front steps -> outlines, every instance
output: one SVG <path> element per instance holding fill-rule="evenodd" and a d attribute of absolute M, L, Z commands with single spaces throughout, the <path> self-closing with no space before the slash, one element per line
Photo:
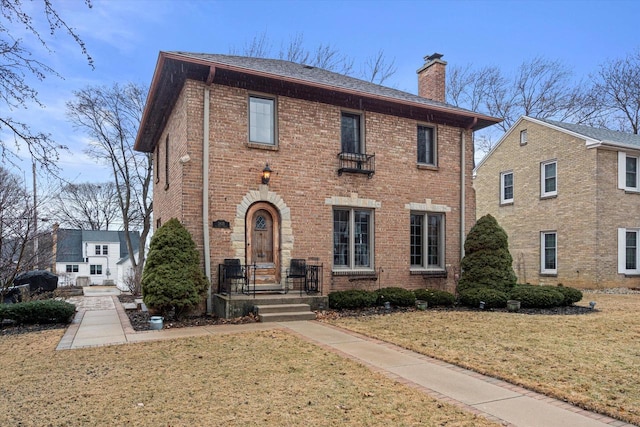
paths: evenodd
<path fill-rule="evenodd" d="M 316 318 L 316 314 L 310 310 L 310 304 L 295 304 L 281 304 L 259 305 L 254 306 L 260 322 L 281 322 L 290 321 L 313 320 Z"/>

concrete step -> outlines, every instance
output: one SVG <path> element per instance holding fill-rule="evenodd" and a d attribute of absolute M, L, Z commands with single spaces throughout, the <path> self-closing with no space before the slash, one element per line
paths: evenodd
<path fill-rule="evenodd" d="M 255 308 L 258 314 L 284 313 L 297 312 L 310 312 L 310 305 L 301 303 L 294 303 L 292 304 L 280 304 L 260 305 L 256 305 Z"/>
<path fill-rule="evenodd" d="M 268 282 L 264 283 L 255 283 L 255 292 L 284 292 L 285 288 L 281 284 L 275 283 L 271 283 Z M 253 292 L 254 288 L 254 284 L 252 282 L 249 286 L 249 292 Z"/>
<path fill-rule="evenodd" d="M 316 316 L 314 312 L 307 311 L 305 312 L 297 312 L 275 313 L 258 314 L 260 322 L 281 322 L 296 321 L 311 320 L 315 320 Z"/>

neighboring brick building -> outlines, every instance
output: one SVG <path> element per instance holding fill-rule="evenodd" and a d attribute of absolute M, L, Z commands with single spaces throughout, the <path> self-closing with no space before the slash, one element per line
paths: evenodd
<path fill-rule="evenodd" d="M 582 288 L 640 287 L 640 184 L 639 180 L 640 136 L 554 121 L 521 117 L 476 168 L 474 181 L 477 203 L 477 216 L 492 214 L 508 234 L 514 269 L 520 282 L 536 284 L 561 284 Z"/>
<path fill-rule="evenodd" d="M 156 227 L 176 216 L 191 232 L 204 260 L 204 267 L 216 293 L 218 265 L 230 257 L 261 268 L 257 275 L 262 282 L 283 283 L 292 258 L 302 258 L 324 265 L 322 292 L 361 287 L 398 286 L 409 288 L 439 287 L 453 292 L 465 234 L 475 221 L 475 204 L 472 186 L 473 150 L 473 131 L 494 124 L 500 120 L 443 103 L 445 62 L 437 55 L 431 56 L 418 72 L 419 80 L 441 82 L 439 89 L 420 83 L 421 95 L 439 99 L 429 99 L 313 67 L 284 61 L 221 55 L 160 52 L 135 149 L 155 153 L 154 215 Z M 269 183 L 262 183 L 262 174 L 267 164 L 272 171 Z"/>

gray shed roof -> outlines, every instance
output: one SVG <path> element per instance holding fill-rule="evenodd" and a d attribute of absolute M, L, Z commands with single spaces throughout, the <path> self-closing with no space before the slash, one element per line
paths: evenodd
<path fill-rule="evenodd" d="M 640 135 L 610 130 L 602 128 L 596 128 L 588 126 L 568 123 L 546 119 L 536 119 L 541 121 L 567 130 L 584 136 L 591 139 L 599 141 L 603 143 L 609 143 L 640 146 Z"/>

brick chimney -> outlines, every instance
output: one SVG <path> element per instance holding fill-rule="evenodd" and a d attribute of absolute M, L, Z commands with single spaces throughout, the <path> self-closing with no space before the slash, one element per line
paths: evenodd
<path fill-rule="evenodd" d="M 425 63 L 417 72 L 418 76 L 418 95 L 422 97 L 441 102 L 445 102 L 445 71 L 447 63 L 441 59 L 443 55 L 435 52 L 434 54 L 424 57 Z"/>

